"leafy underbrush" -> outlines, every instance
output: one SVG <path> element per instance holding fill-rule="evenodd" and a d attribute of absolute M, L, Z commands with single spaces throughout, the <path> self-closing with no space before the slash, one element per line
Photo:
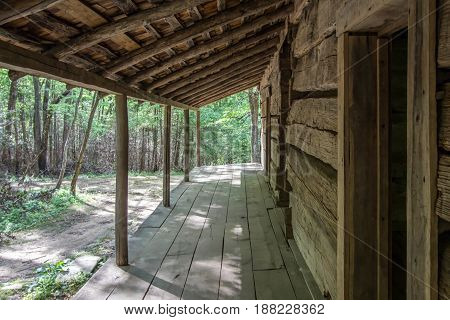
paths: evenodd
<path fill-rule="evenodd" d="M 61 280 L 60 276 L 67 270 L 67 265 L 68 261 L 59 261 L 53 264 L 46 264 L 36 270 L 37 276 L 28 288 L 24 298 L 30 300 L 43 300 L 66 299 L 75 294 L 87 281 L 90 277 L 90 274 L 84 273 L 80 273 L 75 277 L 67 281 Z"/>
<path fill-rule="evenodd" d="M 0 184 L 0 235 L 33 228 L 58 218 L 69 206 L 77 202 L 78 198 L 71 195 L 68 190 L 62 189 L 54 192 L 48 189 L 36 190 L 19 190 L 13 189 L 7 182 Z"/>

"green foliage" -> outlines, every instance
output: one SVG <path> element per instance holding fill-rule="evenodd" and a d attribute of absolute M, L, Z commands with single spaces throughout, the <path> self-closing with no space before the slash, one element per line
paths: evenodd
<path fill-rule="evenodd" d="M 251 119 L 248 93 L 245 91 L 216 102 L 201 109 L 202 160 L 205 165 L 217 165 L 237 163 L 245 163 L 251 161 Z"/>
<path fill-rule="evenodd" d="M 85 284 L 91 275 L 84 273 L 80 273 L 73 279 L 69 281 L 62 281 L 57 277 L 67 271 L 67 260 L 64 261 L 59 261 L 53 264 L 46 264 L 36 270 L 37 275 L 35 279 L 28 288 L 25 299 L 32 300 L 39 300 L 62 299 L 69 297 L 75 293 Z"/>
<path fill-rule="evenodd" d="M 77 197 L 72 196 L 68 190 L 63 189 L 53 192 L 47 189 L 27 191 L 24 190 L 18 191 L 5 190 L 7 186 L 0 186 L 0 197 L 4 202 L 0 207 L 0 233 L 9 233 L 33 228 L 58 218 L 70 206 L 78 201 Z M 8 192 L 13 194 L 8 197 L 3 195 Z"/>

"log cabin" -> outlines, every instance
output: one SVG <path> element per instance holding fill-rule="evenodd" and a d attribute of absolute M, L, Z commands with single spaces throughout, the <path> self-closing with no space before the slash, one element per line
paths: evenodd
<path fill-rule="evenodd" d="M 77 299 L 180 299 L 322 299 L 449 299 L 450 289 L 450 0 L 113 0 L 3 0 L 0 6 L 0 67 L 28 74 L 56 79 L 66 83 L 116 96 L 117 139 L 116 144 L 116 256 L 101 268 L 77 295 Z M 196 150 L 198 168 L 191 169 L 186 160 L 184 182 L 171 193 L 169 172 L 171 108 L 183 108 L 185 117 L 185 132 L 189 132 L 189 114 L 194 111 L 197 118 L 196 137 L 200 142 L 201 132 L 199 117 L 201 109 L 210 103 L 255 86 L 260 89 L 263 163 L 209 168 L 200 166 L 200 148 Z M 164 106 L 164 201 L 132 237 L 127 233 L 128 145 L 127 98 L 154 102 Z M 185 139 L 185 160 L 191 157 L 190 142 Z"/>

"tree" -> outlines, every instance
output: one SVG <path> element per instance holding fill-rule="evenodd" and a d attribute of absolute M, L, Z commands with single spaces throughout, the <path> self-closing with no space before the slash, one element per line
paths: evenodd
<path fill-rule="evenodd" d="M 248 90 L 248 94 L 251 116 L 251 124 L 252 122 L 251 131 L 251 135 L 252 157 L 252 163 L 261 163 L 261 159 L 260 138 L 258 125 L 259 113 L 259 91 L 255 88 Z"/>
<path fill-rule="evenodd" d="M 76 188 L 77 182 L 81 169 L 83 161 L 84 156 L 92 127 L 93 121 L 97 107 L 100 101 L 105 95 L 104 93 L 96 92 L 93 97 L 91 110 L 86 131 L 85 132 L 84 138 L 79 154 L 78 159 L 75 165 L 74 174 L 71 183 L 71 192 L 74 196 L 76 193 Z"/>
<path fill-rule="evenodd" d="M 71 125 L 67 129 L 67 131 L 64 137 L 63 146 L 62 162 L 59 176 L 55 189 L 59 189 L 61 187 L 65 173 L 66 168 L 67 164 L 67 155 L 69 143 L 68 143 L 70 136 L 71 131 L 75 130 L 74 129 L 78 114 L 79 107 L 82 97 L 83 93 L 83 89 L 81 89 L 77 100 L 75 104 L 75 109 L 73 119 Z"/>

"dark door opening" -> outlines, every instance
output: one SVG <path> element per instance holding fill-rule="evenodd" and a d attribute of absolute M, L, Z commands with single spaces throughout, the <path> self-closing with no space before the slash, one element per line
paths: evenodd
<path fill-rule="evenodd" d="M 392 262 L 391 269 L 391 295 L 392 299 L 406 299 L 406 256 L 407 252 L 406 213 L 407 157 L 407 67 L 408 37 L 407 32 L 402 31 L 392 37 L 390 56 L 390 148 L 389 152 L 390 172 L 390 233 L 391 255 Z"/>

